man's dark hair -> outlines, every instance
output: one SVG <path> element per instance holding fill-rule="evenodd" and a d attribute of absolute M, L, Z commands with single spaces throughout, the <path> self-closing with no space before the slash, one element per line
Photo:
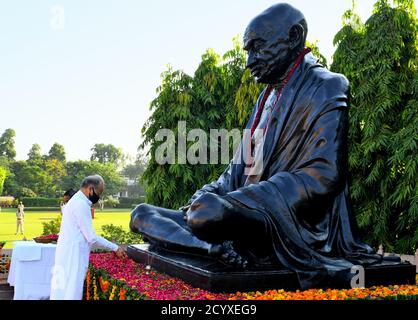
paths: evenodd
<path fill-rule="evenodd" d="M 81 188 L 85 188 L 91 186 L 92 186 L 95 188 L 96 188 L 102 184 L 104 184 L 104 182 L 103 178 L 99 175 L 94 175 L 84 178 L 84 179 L 81 185 Z"/>
<path fill-rule="evenodd" d="M 67 190 L 64 194 L 64 196 L 67 196 L 71 199 L 77 191 L 75 191 L 75 190 L 71 188 L 72 189 Z"/>

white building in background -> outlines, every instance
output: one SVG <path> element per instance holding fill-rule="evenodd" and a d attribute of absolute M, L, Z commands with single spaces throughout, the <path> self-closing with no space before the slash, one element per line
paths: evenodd
<path fill-rule="evenodd" d="M 120 192 L 113 196 L 116 198 L 136 198 L 142 195 L 140 191 L 139 193 L 141 194 L 136 194 L 133 192 L 137 190 L 135 189 L 138 189 L 138 181 L 135 179 L 131 179 L 127 177 L 124 177 L 125 185 L 125 186 L 121 188 Z"/>

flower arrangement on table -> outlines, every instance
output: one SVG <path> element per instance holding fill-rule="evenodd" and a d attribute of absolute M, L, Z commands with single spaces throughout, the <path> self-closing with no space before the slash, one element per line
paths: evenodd
<path fill-rule="evenodd" d="M 3 242 L 0 242 L 0 276 L 8 275 L 7 274 L 10 268 L 11 258 L 9 255 L 1 253 L 1 249 L 3 248 L 6 243 L 7 242 L 1 241 Z"/>
<path fill-rule="evenodd" d="M 294 292 L 281 290 L 272 290 L 261 292 L 226 294 L 216 294 L 200 289 L 194 288 L 180 280 L 152 270 L 127 258 L 119 258 L 113 253 L 91 254 L 89 270 L 86 278 L 84 298 L 88 300 L 137 300 L 141 299 L 152 300 L 384 300 L 397 299 L 418 300 L 418 285 L 398 285 L 383 287 L 382 286 L 362 289 L 329 290 L 315 289 Z"/>
<path fill-rule="evenodd" d="M 50 235 L 40 236 L 33 239 L 33 240 L 38 243 L 56 243 L 58 241 L 59 235 L 57 234 L 48 234 Z"/>

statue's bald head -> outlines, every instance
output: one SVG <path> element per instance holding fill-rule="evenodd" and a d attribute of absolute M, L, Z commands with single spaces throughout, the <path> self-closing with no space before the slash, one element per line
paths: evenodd
<path fill-rule="evenodd" d="M 303 50 L 305 46 L 308 29 L 305 17 L 299 10 L 288 4 L 284 3 L 280 3 L 273 6 L 264 11 L 253 19 L 248 26 L 245 32 L 244 39 L 244 48 L 249 52 L 249 58 L 246 66 L 251 69 L 253 75 L 262 83 L 276 83 L 286 71 L 289 66 Z"/>

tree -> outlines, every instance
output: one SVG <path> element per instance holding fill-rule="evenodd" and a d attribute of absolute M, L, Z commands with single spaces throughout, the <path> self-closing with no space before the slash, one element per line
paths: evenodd
<path fill-rule="evenodd" d="M 14 161 L 13 159 L 10 159 L 6 156 L 0 156 L 0 197 L 3 192 L 5 193 L 3 194 L 10 194 L 8 188 L 8 182 L 12 180 L 14 175 L 13 174 L 10 169 L 10 168 Z M 3 177 L 3 182 L 1 179 L 2 175 Z"/>
<path fill-rule="evenodd" d="M 15 131 L 12 129 L 7 129 L 2 135 L 0 138 L 0 156 L 4 156 L 8 158 L 9 160 L 13 160 L 16 156 L 15 146 L 15 142 L 14 139 L 16 135 Z"/>
<path fill-rule="evenodd" d="M 122 160 L 123 160 L 123 153 L 120 148 L 115 147 L 111 144 L 106 145 L 104 144 L 95 144 L 93 148 L 91 149 L 92 153 L 90 160 L 92 161 L 96 161 L 100 163 L 105 164 L 111 163 L 115 165 L 115 166 L 119 166 L 120 165 Z"/>
<path fill-rule="evenodd" d="M 56 143 L 54 143 L 50 150 L 49 150 L 47 158 L 48 160 L 52 160 L 55 159 L 61 162 L 66 162 L 66 153 L 63 145 Z"/>
<path fill-rule="evenodd" d="M 145 194 L 145 190 L 141 178 L 146 168 L 147 164 L 147 159 L 143 155 L 139 153 L 136 158 L 135 162 L 131 164 L 126 165 L 121 172 L 122 176 L 134 182 L 134 185 L 127 185 L 127 189 L 129 194 L 131 198 L 137 198 L 140 196 Z"/>
<path fill-rule="evenodd" d="M 54 187 L 52 185 L 52 177 L 48 174 L 45 171 L 42 167 L 36 164 L 32 164 L 29 162 L 22 162 L 21 168 L 16 176 L 16 181 L 20 187 L 17 194 L 19 197 L 22 187 L 29 189 L 34 192 L 38 196 L 46 196 L 44 197 L 55 196 L 52 191 Z"/>
<path fill-rule="evenodd" d="M 346 75 L 351 83 L 351 100 L 349 141 L 350 151 L 349 163 L 351 175 L 350 190 L 357 219 L 369 242 L 377 247 L 381 242 L 387 250 L 393 250 L 399 253 L 412 253 L 417 249 L 418 237 L 418 74 L 418 43 L 417 39 L 418 27 L 414 2 L 410 0 L 396 0 L 393 5 L 387 0 L 379 0 L 375 5 L 373 14 L 364 25 L 352 9 L 344 15 L 344 26 L 335 38 L 335 43 L 338 47 L 334 55 L 332 70 Z"/>
<path fill-rule="evenodd" d="M 28 196 L 56 197 L 62 191 L 62 178 L 65 174 L 65 169 L 63 164 L 56 160 L 36 161 L 16 161 L 9 167 L 10 175 L 6 180 L 5 185 L 6 192 L 17 197 Z"/>
<path fill-rule="evenodd" d="M 318 63 L 322 65 L 327 68 L 328 67 L 328 63 L 326 58 L 322 55 L 317 44 L 318 44 L 318 41 L 312 42 L 307 41 L 306 46 L 310 48 L 311 48 L 312 52 L 313 55 L 318 58 Z"/>
<path fill-rule="evenodd" d="M 71 162 L 67 162 L 66 167 L 67 172 L 67 176 L 63 180 L 64 189 L 72 188 L 77 189 L 79 188 L 83 179 L 87 176 L 97 174 L 101 175 L 105 181 L 105 185 L 106 184 L 104 193 L 102 197 L 115 194 L 119 192 L 124 183 L 123 179 L 117 171 L 115 165 L 111 163 L 103 164 L 96 161 L 83 161 L 79 161 Z"/>
<path fill-rule="evenodd" d="M 234 48 L 221 57 L 212 50 L 206 51 L 193 77 L 188 75 L 181 71 L 174 71 L 171 67 L 162 74 L 162 84 L 157 90 L 158 96 L 151 104 L 152 115 L 147 121 L 142 130 L 144 140 L 139 149 L 144 149 L 149 146 L 148 156 L 150 160 L 141 180 L 146 184 L 147 202 L 169 208 L 177 208 L 185 204 L 193 193 L 207 183 L 217 179 L 225 168 L 226 164 L 214 164 L 200 163 L 196 165 L 178 163 L 161 165 L 156 161 L 155 154 L 158 149 L 164 142 L 158 140 L 156 135 L 160 128 L 171 129 L 176 135 L 179 129 L 178 122 L 185 121 L 187 125 L 186 134 L 192 129 L 200 129 L 209 134 L 210 129 L 217 129 L 221 128 L 230 129 L 236 128 L 241 130 L 246 122 L 262 88 L 251 77 L 249 72 L 245 70 L 246 57 L 238 41 L 234 40 Z M 186 148 L 189 149 L 195 142 L 189 141 Z M 179 156 L 176 149 L 175 158 Z"/>
<path fill-rule="evenodd" d="M 47 188 L 47 192 L 44 195 L 51 197 L 61 197 L 65 191 L 64 192 L 63 180 L 67 174 L 66 170 L 65 163 L 57 159 L 53 158 L 54 159 L 49 159 L 44 161 L 42 168 L 50 180 L 50 184 Z"/>
<path fill-rule="evenodd" d="M 128 164 L 123 168 L 121 172 L 122 176 L 126 177 L 132 180 L 137 180 L 141 177 L 145 170 L 147 165 L 147 159 L 140 153 L 138 153 L 134 163 Z"/>
<path fill-rule="evenodd" d="M 34 164 L 38 164 L 38 165 L 42 163 L 42 159 L 41 148 L 39 144 L 34 144 L 31 148 L 28 154 L 28 162 Z"/>
<path fill-rule="evenodd" d="M 0 167 L 0 196 L 1 196 L 3 192 L 4 182 L 6 178 L 7 174 L 7 169 L 6 169 L 2 167 Z"/>

